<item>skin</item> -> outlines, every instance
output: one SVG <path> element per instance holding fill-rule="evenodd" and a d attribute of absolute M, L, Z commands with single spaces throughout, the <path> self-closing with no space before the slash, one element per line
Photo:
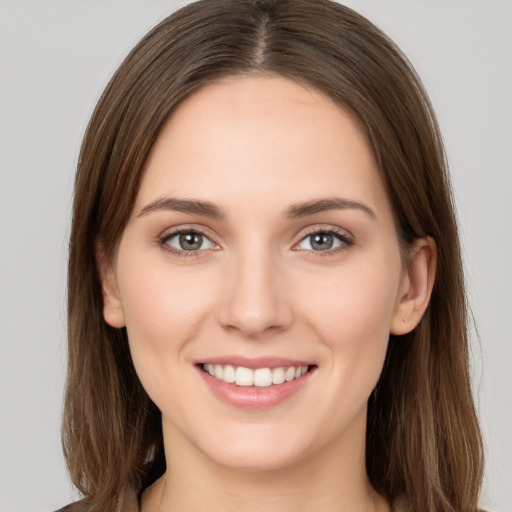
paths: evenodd
<path fill-rule="evenodd" d="M 168 462 L 168 472 L 143 494 L 143 512 L 162 510 L 285 511 L 388 510 L 390 505 L 369 486 L 364 462 L 367 400 L 381 373 L 390 332 L 400 335 L 416 327 L 428 303 L 434 279 L 435 245 L 430 239 L 418 240 L 404 267 L 390 204 L 366 139 L 350 115 L 320 92 L 275 75 L 224 79 L 202 88 L 179 106 L 160 134 L 148 158 L 134 209 L 125 229 L 113 262 L 105 261 L 99 249 L 98 258 L 105 300 L 104 319 L 114 327 L 126 326 L 133 360 L 143 386 L 162 412 L 165 450 Z M 256 411 L 243 410 L 219 400 L 205 383 L 195 362 L 228 355 L 284 357 L 309 361 L 317 367 L 299 392 L 276 406 Z M 224 218 L 154 206 L 163 197 L 212 202 L 223 214 Z M 286 216 L 294 204 L 336 197 L 355 203 L 297 217 Z M 200 250 L 178 255 L 179 237 L 169 238 L 176 228 L 201 231 L 206 237 Z M 327 233 L 334 230 L 335 249 L 314 250 L 310 244 L 312 231 Z"/>

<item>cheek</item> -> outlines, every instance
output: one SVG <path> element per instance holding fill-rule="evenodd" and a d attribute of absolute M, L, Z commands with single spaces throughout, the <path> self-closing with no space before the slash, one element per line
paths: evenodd
<path fill-rule="evenodd" d="M 211 308 L 212 293 L 202 285 L 201 277 L 198 273 L 176 272 L 163 262 L 139 262 L 135 259 L 129 262 L 120 262 L 118 269 L 119 280 L 122 284 L 120 295 L 125 315 L 126 325 L 131 354 L 136 370 L 143 385 L 152 398 L 157 398 L 154 394 L 158 389 L 167 387 L 169 377 L 176 373 L 173 369 L 178 364 L 186 364 L 186 349 L 190 341 L 198 337 L 198 332 Z"/>
<path fill-rule="evenodd" d="M 364 404 L 379 379 L 385 359 L 389 337 L 391 320 L 396 301 L 400 274 L 400 263 L 388 265 L 385 259 L 371 264 L 358 264 L 344 269 L 319 292 L 314 295 L 308 306 L 311 312 L 308 318 L 330 354 L 327 363 L 330 373 L 337 384 L 331 396 L 333 410 L 338 410 L 341 416 L 351 410 L 353 414 L 357 408 Z M 345 407 L 337 407 L 342 395 Z M 350 398 L 344 391 L 350 389 Z"/>
<path fill-rule="evenodd" d="M 322 289 L 317 291 L 307 307 L 313 312 L 312 318 L 318 319 L 319 328 L 326 331 L 326 336 L 335 346 L 339 344 L 341 349 L 347 344 L 357 344 L 358 348 L 362 344 L 374 342 L 379 339 L 388 340 L 391 318 L 395 307 L 398 287 L 398 272 L 393 269 L 386 269 L 379 265 L 372 266 L 368 265 L 361 271 L 356 268 L 347 268 L 341 272 Z"/>
<path fill-rule="evenodd" d="M 385 359 L 389 338 L 391 317 L 396 299 L 397 280 L 379 266 L 365 268 L 365 273 L 355 269 L 345 271 L 321 293 L 316 294 L 309 307 L 312 313 L 310 317 L 312 325 L 324 345 L 326 357 L 324 361 L 326 372 L 332 384 L 323 399 L 331 415 L 332 425 L 347 425 L 365 409 L 369 397 L 380 377 Z"/>

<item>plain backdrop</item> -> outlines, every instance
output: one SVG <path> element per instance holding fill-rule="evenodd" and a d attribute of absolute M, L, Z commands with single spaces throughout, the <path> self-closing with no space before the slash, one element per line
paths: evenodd
<path fill-rule="evenodd" d="M 0 512 L 52 511 L 75 498 L 66 473 L 59 436 L 66 353 L 65 326 L 65 280 L 72 183 L 80 142 L 92 109 L 106 83 L 127 52 L 152 26 L 186 2 L 167 0 L 0 0 Z M 399 44 L 422 76 L 438 114 L 450 161 L 463 240 L 470 299 L 482 342 L 473 341 L 474 384 L 487 448 L 487 463 L 483 505 L 492 511 L 512 512 L 512 334 L 508 322 L 512 316 L 512 2 L 508 0 L 347 0 L 347 4 L 373 20 Z"/>

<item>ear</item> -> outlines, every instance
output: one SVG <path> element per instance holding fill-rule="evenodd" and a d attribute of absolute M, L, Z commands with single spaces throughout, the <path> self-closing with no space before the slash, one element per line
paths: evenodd
<path fill-rule="evenodd" d="M 416 240 L 407 260 L 407 266 L 404 270 L 397 300 L 390 327 L 391 334 L 400 335 L 410 332 L 418 325 L 429 303 L 435 279 L 437 259 L 437 251 L 436 244 L 433 238 L 428 237 Z"/>
<path fill-rule="evenodd" d="M 115 328 L 121 328 L 126 325 L 124 312 L 117 284 L 114 266 L 110 259 L 107 255 L 101 244 L 97 243 L 95 247 L 95 253 L 96 263 L 98 270 L 102 288 L 103 304 L 103 316 L 106 323 Z"/>

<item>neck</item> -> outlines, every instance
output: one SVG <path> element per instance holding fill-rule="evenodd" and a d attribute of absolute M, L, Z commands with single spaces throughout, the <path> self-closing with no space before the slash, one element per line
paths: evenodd
<path fill-rule="evenodd" d="M 390 510 L 386 500 L 375 492 L 368 480 L 365 467 L 365 435 L 364 429 L 354 429 L 359 435 L 336 440 L 329 444 L 319 453 L 303 458 L 284 468 L 261 471 L 247 471 L 220 465 L 186 443 L 176 442 L 174 435 L 164 434 L 166 453 L 170 454 L 167 472 L 143 494 L 142 512 L 201 512 L 206 511 L 243 512 L 297 512 L 306 511 L 337 512 L 341 511 L 368 512 L 385 512 Z"/>

